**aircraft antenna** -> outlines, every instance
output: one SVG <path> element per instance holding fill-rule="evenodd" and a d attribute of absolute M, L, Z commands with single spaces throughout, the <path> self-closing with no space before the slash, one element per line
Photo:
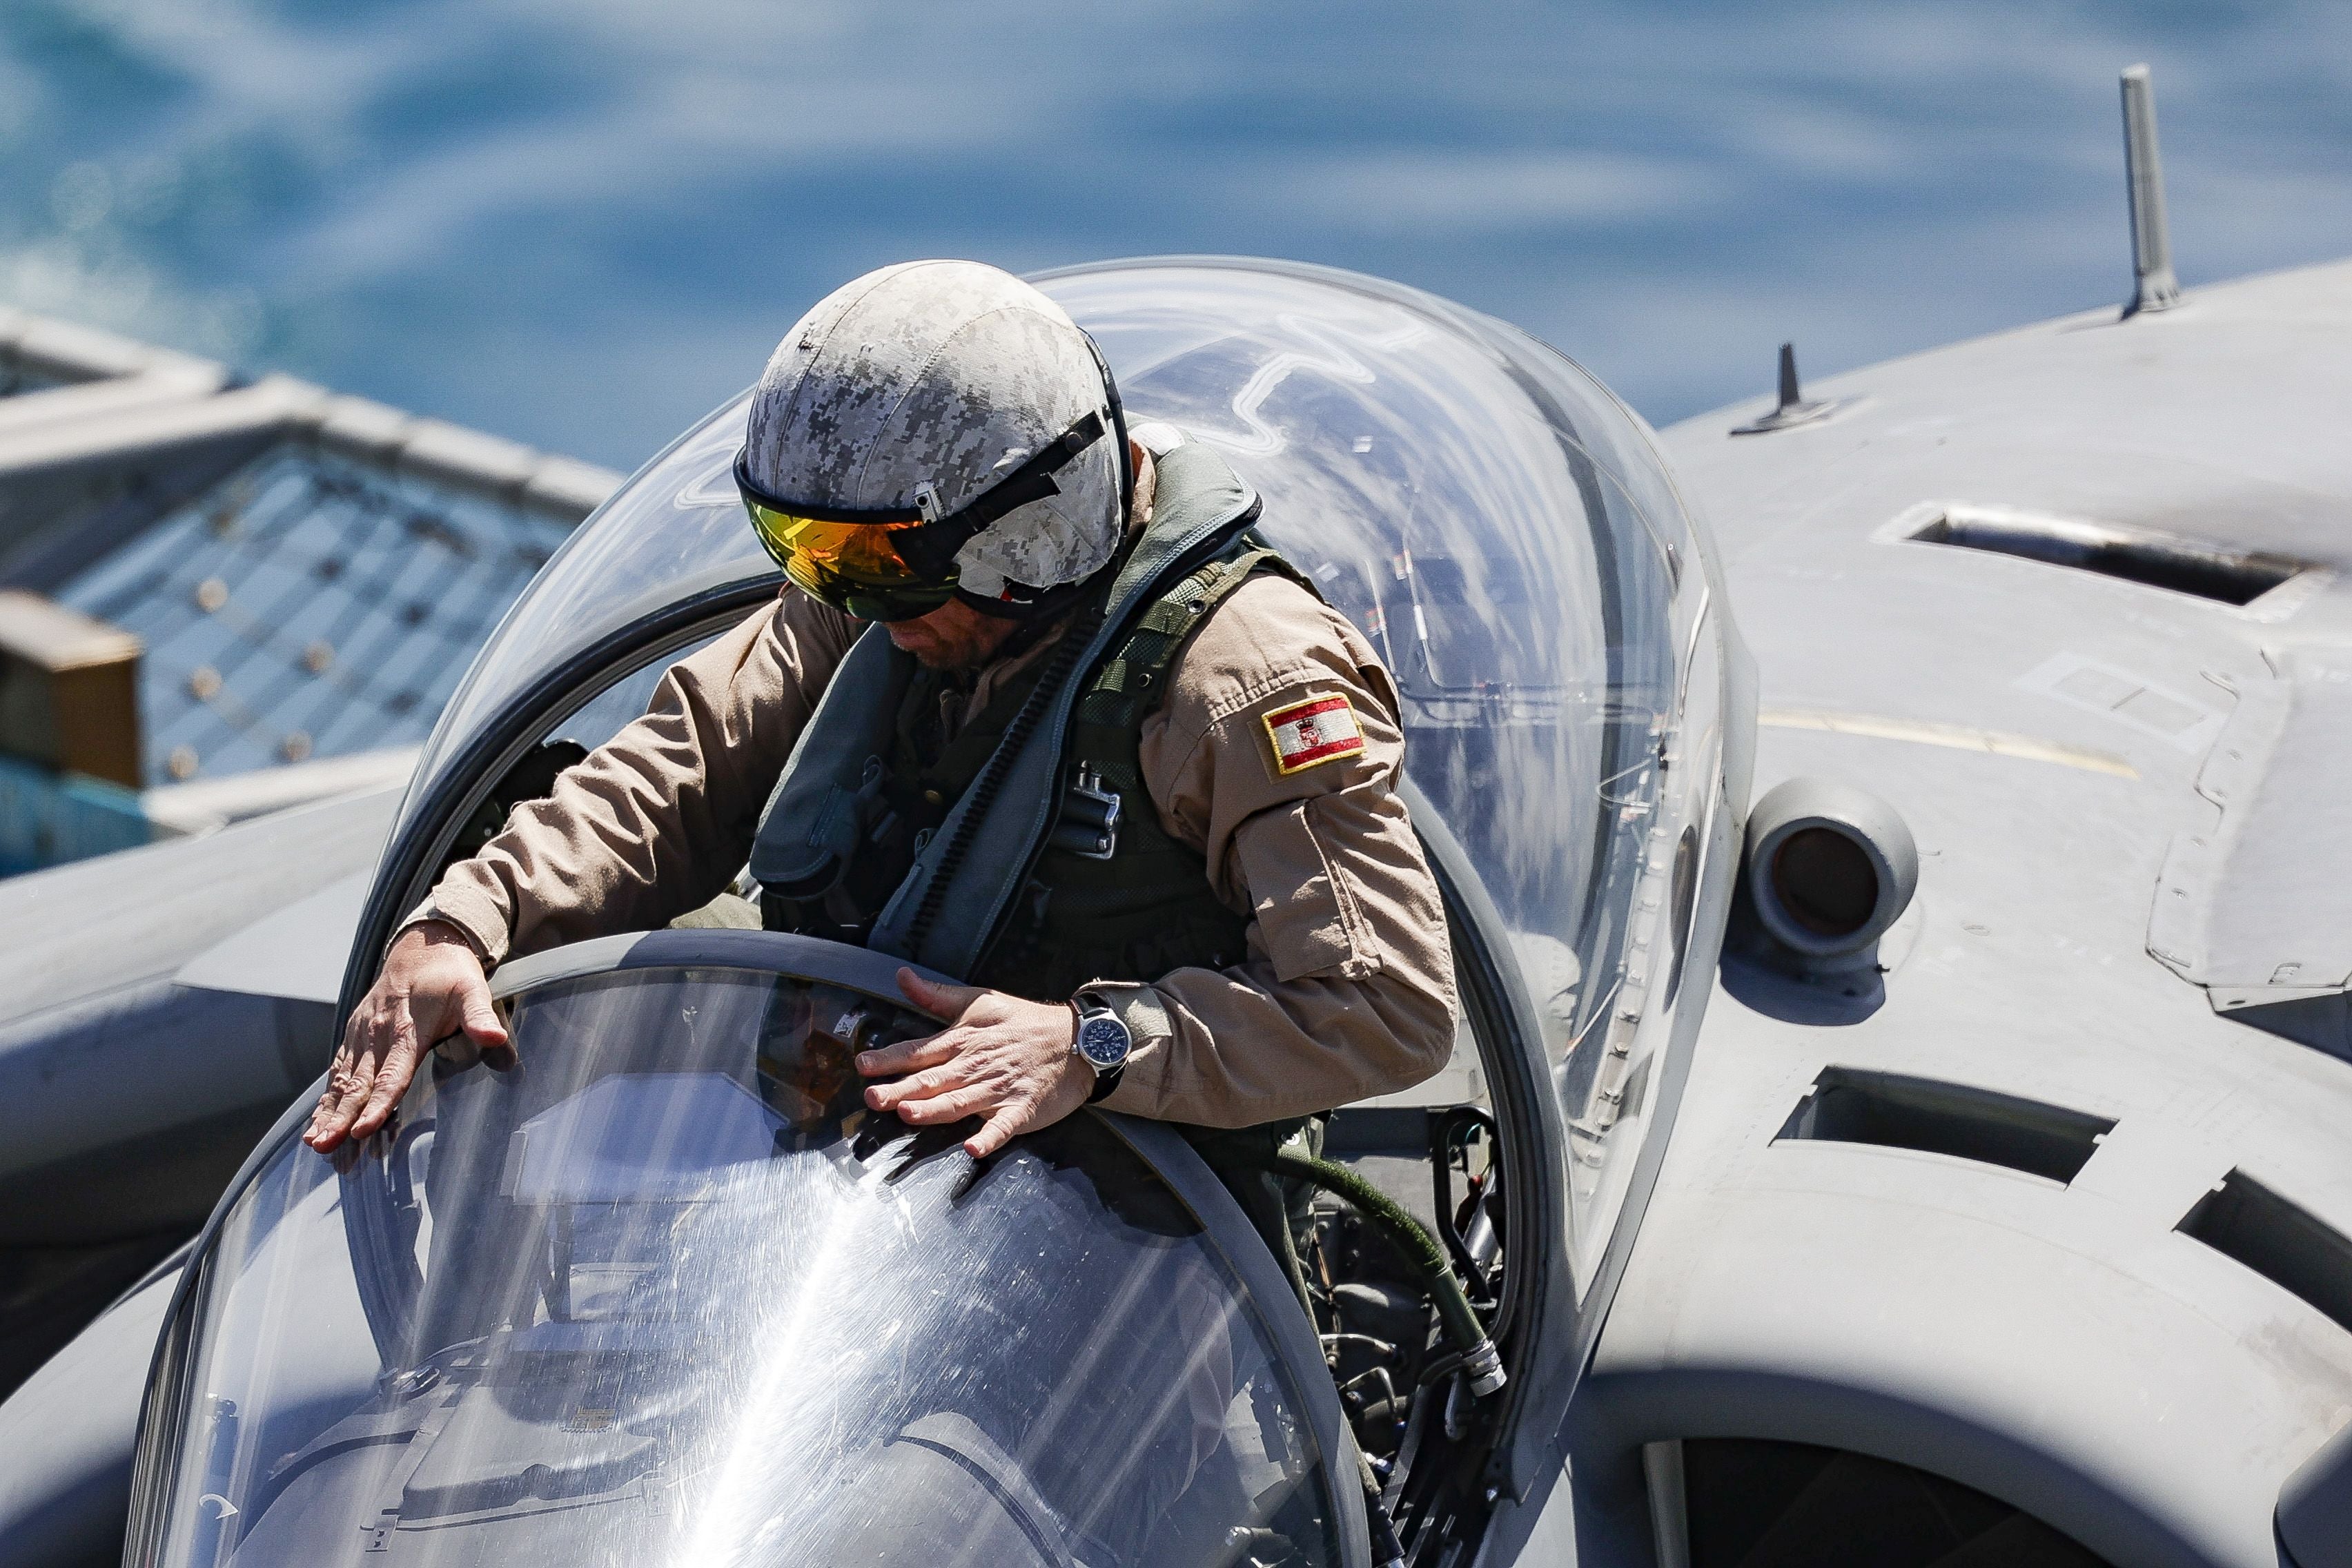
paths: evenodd
<path fill-rule="evenodd" d="M 2167 310 L 2179 303 L 2181 296 L 2172 264 L 2149 67 L 2140 62 L 2121 72 L 2121 92 L 2125 126 L 2128 202 L 2134 249 L 2135 286 L 2133 296 L 2124 308 L 2123 317 Z"/>
<path fill-rule="evenodd" d="M 1809 402 L 1802 398 L 1792 343 L 1784 342 L 1780 347 L 1778 373 L 1778 405 L 1774 410 L 1732 430 L 1733 435 L 1763 434 L 1804 424 L 1822 418 L 1838 405 L 1838 400 Z"/>

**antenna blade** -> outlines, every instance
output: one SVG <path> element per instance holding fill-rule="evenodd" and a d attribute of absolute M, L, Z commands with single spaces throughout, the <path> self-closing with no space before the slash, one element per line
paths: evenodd
<path fill-rule="evenodd" d="M 2134 247 L 2135 293 L 2123 310 L 2125 317 L 2168 309 L 2179 303 L 2181 296 L 2172 264 L 2149 68 L 2142 62 L 2121 72 L 2129 209 Z"/>

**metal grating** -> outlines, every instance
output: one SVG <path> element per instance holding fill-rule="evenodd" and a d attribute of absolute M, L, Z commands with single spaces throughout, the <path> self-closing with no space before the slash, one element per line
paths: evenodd
<path fill-rule="evenodd" d="M 58 587 L 58 601 L 139 635 L 145 646 L 140 692 L 146 779 L 158 784 L 420 742 L 475 652 L 509 604 L 570 531 L 565 524 L 303 447 L 281 447 L 264 454 Z"/>

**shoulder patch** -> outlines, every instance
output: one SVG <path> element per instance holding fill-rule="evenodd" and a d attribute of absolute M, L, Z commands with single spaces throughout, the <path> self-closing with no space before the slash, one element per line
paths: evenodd
<path fill-rule="evenodd" d="M 1350 702 L 1344 694 L 1305 700 L 1265 714 L 1263 719 L 1272 747 L 1275 770 L 1278 776 L 1290 775 L 1321 764 L 1361 753 L 1366 742 Z"/>

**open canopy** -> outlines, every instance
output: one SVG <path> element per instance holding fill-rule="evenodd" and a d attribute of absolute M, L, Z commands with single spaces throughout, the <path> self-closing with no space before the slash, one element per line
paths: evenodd
<path fill-rule="evenodd" d="M 622 967 L 585 963 L 576 947 L 538 982 L 526 963 L 500 976 L 520 1068 L 436 1059 L 389 1128 L 336 1162 L 287 1142 L 237 1195 L 209 1255 L 173 1395 L 159 1557 L 170 1568 L 287 1568 L 351 1558 L 399 1564 L 997 1567 L 1360 1563 L 1361 1501 L 1333 1480 L 1338 1408 L 1303 1323 L 1271 1326 L 1256 1292 L 1284 1289 L 1262 1247 L 1199 1167 L 1189 1201 L 1104 1119 L 1076 1117 L 978 1170 L 949 1135 L 927 1140 L 864 1110 L 851 1052 L 933 1027 L 889 998 L 892 965 L 866 953 L 764 933 L 680 933 L 595 948 Z"/>

